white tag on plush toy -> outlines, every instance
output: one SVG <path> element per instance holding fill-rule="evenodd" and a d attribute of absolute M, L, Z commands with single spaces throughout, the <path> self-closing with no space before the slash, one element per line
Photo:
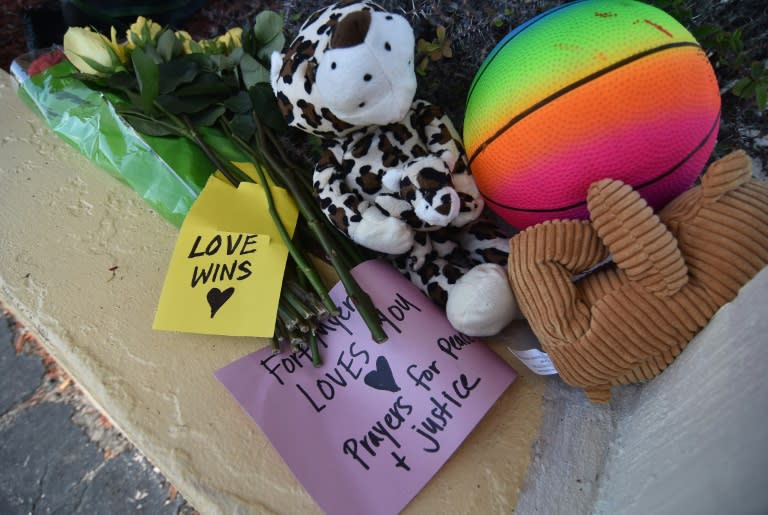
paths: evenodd
<path fill-rule="evenodd" d="M 546 353 L 537 349 L 519 350 L 515 350 L 510 347 L 506 347 L 510 352 L 527 366 L 530 370 L 539 375 L 553 375 L 558 373 L 551 360 Z"/>

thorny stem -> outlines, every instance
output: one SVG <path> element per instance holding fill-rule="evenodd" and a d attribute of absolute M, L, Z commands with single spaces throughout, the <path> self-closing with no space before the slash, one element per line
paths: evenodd
<path fill-rule="evenodd" d="M 303 284 L 301 286 L 293 281 L 286 281 L 285 285 L 289 292 L 297 298 L 313 312 L 312 316 L 316 317 L 318 320 L 322 320 L 328 317 L 330 314 L 323 304 L 319 302 L 319 298 L 314 294 L 307 291 L 305 281 L 300 280 L 306 279 L 303 275 L 298 278 Z"/>
<path fill-rule="evenodd" d="M 310 198 L 308 206 L 313 212 L 313 219 L 321 219 L 325 216 L 321 211 L 317 203 L 313 201 L 314 196 L 314 192 L 311 179 L 301 172 L 299 168 L 286 153 L 279 141 L 272 131 L 264 129 L 264 133 L 269 140 L 273 148 L 277 151 L 287 168 L 293 169 L 296 173 L 294 175 L 299 178 L 300 184 L 305 187 L 306 191 Z M 347 267 L 351 268 L 367 259 L 353 243 L 338 230 L 332 230 L 331 233 L 337 244 L 343 247 L 344 252 L 343 256 L 351 258 L 352 263 L 347 262 Z M 255 121 L 258 127 L 259 122 L 254 116 Z"/>
<path fill-rule="evenodd" d="M 287 305 L 282 302 L 280 302 L 278 306 L 278 317 L 289 331 L 299 326 L 299 319 L 298 315 L 291 307 Z"/>
<path fill-rule="evenodd" d="M 369 296 L 359 285 L 350 272 L 348 258 L 344 258 L 335 245 L 332 237 L 328 235 L 315 210 L 310 207 L 314 202 L 306 200 L 304 187 L 298 185 L 294 175 L 285 172 L 282 166 L 275 166 L 274 158 L 269 156 L 270 162 L 273 166 L 274 170 L 296 200 L 310 228 L 317 237 L 338 275 L 348 294 L 357 307 L 361 316 L 371 332 L 372 338 L 379 343 L 386 341 L 387 336 L 383 329 L 377 312 Z M 257 147 L 266 151 L 264 135 L 268 130 L 263 127 L 256 117 L 256 129 Z M 259 158 L 247 144 L 235 134 L 230 135 L 240 148 L 253 157 Z"/>
<path fill-rule="evenodd" d="M 254 164 L 265 194 L 270 215 L 275 223 L 282 240 L 286 245 L 292 257 L 314 288 L 322 296 L 326 309 L 330 312 L 338 315 L 338 309 L 328 295 L 316 271 L 310 266 L 298 247 L 295 246 L 277 211 L 271 189 L 260 165 L 258 158 Z M 189 131 L 189 137 L 196 143 L 211 161 L 234 186 L 238 186 L 241 181 L 231 169 L 230 163 L 225 159 L 220 158 L 214 149 L 207 144 L 197 130 L 192 122 L 186 116 L 176 121 L 183 123 Z M 276 323 L 276 333 L 273 338 L 272 349 L 279 351 L 278 335 L 293 327 L 298 327 L 303 332 L 308 332 L 315 329 L 309 325 L 310 320 L 305 321 L 301 318 L 307 313 L 297 313 L 289 299 L 288 307 L 281 302 L 278 308 L 278 317 Z M 313 362 L 319 362 L 320 356 L 313 356 Z"/>
<path fill-rule="evenodd" d="M 288 167 L 296 171 L 300 181 L 310 195 L 314 195 L 311 179 L 301 172 L 301 168 L 293 162 L 291 158 L 287 154 L 278 139 L 272 131 L 266 129 L 265 134 L 272 146 L 278 153 L 283 162 Z M 254 113 L 254 120 L 256 117 Z"/>
<path fill-rule="evenodd" d="M 276 149 L 286 164 L 296 172 L 294 175 L 298 177 L 300 185 L 304 186 L 309 197 L 308 208 L 312 211 L 312 215 L 306 214 L 305 217 L 309 223 L 317 223 L 323 225 L 321 221 L 325 216 L 320 209 L 320 208 L 314 200 L 314 191 L 312 187 L 312 181 L 306 178 L 296 166 L 290 160 L 286 155 L 284 150 L 275 136 L 269 129 L 264 131 L 272 144 L 272 147 Z M 366 260 L 366 259 L 357 247 L 345 236 L 340 231 L 332 230 L 330 232 L 337 246 L 341 246 L 344 250 L 341 254 L 347 268 L 353 268 Z"/>
<path fill-rule="evenodd" d="M 308 319 L 313 317 L 314 313 L 305 304 L 290 288 L 286 288 L 284 293 L 284 297 L 287 303 L 293 307 L 297 312 L 301 318 Z"/>
<path fill-rule="evenodd" d="M 231 172 L 228 165 L 222 160 L 219 157 L 204 140 L 194 125 L 187 116 L 183 116 L 181 120 L 188 129 L 189 129 L 191 138 L 206 155 L 209 159 L 233 186 L 237 187 L 241 181 L 233 174 Z"/>
<path fill-rule="evenodd" d="M 309 345 L 312 358 L 313 365 L 316 367 L 321 367 L 322 363 L 318 347 L 317 334 L 313 329 L 309 336 Z"/>
<path fill-rule="evenodd" d="M 357 307 L 361 317 L 371 332 L 372 339 L 379 343 L 386 341 L 387 335 L 382 327 L 376 309 L 367 293 L 361 288 L 346 265 L 338 250 L 333 244 L 332 238 L 327 233 L 324 227 L 317 218 L 316 214 L 312 209 L 307 207 L 308 203 L 294 177 L 278 165 L 274 170 L 300 205 L 310 227 L 316 235 L 350 297 Z M 254 118 L 256 122 L 256 137 L 259 143 L 258 148 L 266 150 L 264 142 L 264 132 L 267 131 L 258 118 Z M 235 140 L 240 145 L 245 142 L 235 136 Z"/>
<path fill-rule="evenodd" d="M 257 166 L 255 168 L 264 189 L 267 199 L 270 213 L 275 220 L 283 238 L 291 253 L 291 255 L 298 267 L 308 279 L 313 288 L 320 296 L 324 304 L 329 311 L 334 314 L 338 314 L 339 310 L 333 302 L 314 267 L 310 265 L 305 256 L 293 244 L 275 208 L 274 201 L 269 184 L 267 180 L 262 165 L 262 160 L 260 156 L 249 152 L 251 156 L 256 162 Z M 295 198 L 303 214 L 301 199 Z M 233 133 L 232 137 L 237 138 Z M 238 144 L 242 141 L 238 139 Z M 224 126 L 227 127 L 225 122 Z"/>

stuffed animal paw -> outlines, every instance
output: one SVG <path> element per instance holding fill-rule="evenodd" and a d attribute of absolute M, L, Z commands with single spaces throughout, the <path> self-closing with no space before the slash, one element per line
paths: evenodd
<path fill-rule="evenodd" d="M 449 292 L 446 308 L 446 315 L 452 325 L 462 333 L 479 337 L 496 335 L 513 320 L 521 318 L 513 293 L 506 283 L 507 277 L 506 270 L 502 266 L 489 263 L 485 263 L 474 267 L 461 277 Z"/>
<path fill-rule="evenodd" d="M 349 235 L 352 240 L 361 245 L 379 252 L 397 255 L 405 253 L 414 245 L 414 232 L 403 220 L 384 215 L 377 207 L 373 206 L 364 211 L 359 222 L 350 225 Z"/>
<path fill-rule="evenodd" d="M 768 263 L 768 185 L 751 178 L 750 159 L 742 152 L 735 152 L 710 165 L 700 184 L 669 203 L 657 216 L 635 190 L 617 180 L 602 180 L 590 186 L 587 203 L 592 221 L 548 221 L 517 234 L 510 242 L 509 276 L 519 307 L 564 380 L 569 384 L 582 387 L 593 402 L 608 402 L 612 385 L 649 380 L 666 368 L 720 307 L 737 296 L 738 290 Z M 601 264 L 611 254 L 614 261 L 574 282 L 573 277 Z"/>
<path fill-rule="evenodd" d="M 404 168 L 400 182 L 400 196 L 410 203 L 416 216 L 428 226 L 446 227 L 456 218 L 460 210 L 460 199 L 458 193 L 452 185 L 449 170 L 446 163 L 441 159 L 432 155 L 409 162 Z"/>

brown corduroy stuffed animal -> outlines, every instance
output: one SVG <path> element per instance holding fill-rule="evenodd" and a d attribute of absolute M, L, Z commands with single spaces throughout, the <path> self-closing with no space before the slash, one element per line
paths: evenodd
<path fill-rule="evenodd" d="M 608 402 L 612 385 L 649 380 L 665 369 L 722 305 L 734 299 L 740 288 L 768 264 L 768 185 L 751 178 L 750 159 L 740 150 L 712 163 L 698 185 L 672 201 L 657 216 L 635 190 L 619 181 L 605 179 L 590 186 L 587 200 L 591 221 L 551 221 L 534 226 L 512 238 L 508 272 L 519 306 L 562 377 L 569 384 L 583 388 L 592 402 Z M 611 254 L 614 261 L 575 281 L 571 278 L 601 263 Z"/>

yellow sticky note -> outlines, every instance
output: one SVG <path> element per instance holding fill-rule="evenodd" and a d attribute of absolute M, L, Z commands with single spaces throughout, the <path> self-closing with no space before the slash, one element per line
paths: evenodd
<path fill-rule="evenodd" d="M 244 183 L 236 188 L 217 177 L 212 176 L 189 212 L 181 228 L 166 276 L 154 322 L 153 329 L 210 334 L 269 337 L 273 334 L 279 298 L 288 251 L 269 212 L 265 191 L 260 184 Z M 272 187 L 271 191 L 279 214 L 291 236 L 298 217 L 298 211 L 290 195 L 280 188 Z"/>

